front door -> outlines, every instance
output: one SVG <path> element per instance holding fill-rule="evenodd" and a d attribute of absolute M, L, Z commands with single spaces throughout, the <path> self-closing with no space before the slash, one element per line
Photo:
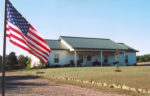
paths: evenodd
<path fill-rule="evenodd" d="M 86 65 L 88 66 L 92 66 L 92 56 L 90 55 L 88 55 L 86 59 Z"/>
<path fill-rule="evenodd" d="M 84 66 L 84 56 L 83 55 L 79 55 L 79 66 Z"/>

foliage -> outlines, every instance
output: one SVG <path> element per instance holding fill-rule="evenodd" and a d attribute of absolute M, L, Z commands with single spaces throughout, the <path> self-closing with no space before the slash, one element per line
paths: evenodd
<path fill-rule="evenodd" d="M 52 65 L 49 67 L 54 68 L 59 68 L 63 66 L 58 65 Z"/>
<path fill-rule="evenodd" d="M 80 67 L 83 65 L 81 64 L 82 62 L 82 60 L 77 60 L 77 66 Z"/>
<path fill-rule="evenodd" d="M 51 66 L 49 66 L 49 62 L 48 60 L 46 64 L 45 65 L 42 61 L 39 62 L 40 64 L 34 68 L 42 69 L 40 68 L 47 68 Z"/>
<path fill-rule="evenodd" d="M 146 55 L 137 56 L 137 62 L 149 62 L 150 60 L 150 54 L 146 54 Z"/>
<path fill-rule="evenodd" d="M 87 56 L 87 60 L 90 61 L 91 61 L 91 56 Z"/>
<path fill-rule="evenodd" d="M 45 66 L 45 65 L 41 60 L 40 63 L 39 68 L 44 68 Z"/>
<path fill-rule="evenodd" d="M 0 59 L 2 62 L 2 56 L 0 54 Z"/>
<path fill-rule="evenodd" d="M 115 55 L 116 60 L 115 64 L 116 68 L 116 70 L 119 70 L 119 59 L 120 53 L 119 49 L 116 49 L 116 51 L 114 55 Z"/>
<path fill-rule="evenodd" d="M 119 70 L 119 63 L 116 63 L 115 66 L 116 66 L 116 70 Z"/>
<path fill-rule="evenodd" d="M 75 60 L 70 60 L 70 66 L 75 66 L 74 61 Z"/>
<path fill-rule="evenodd" d="M 27 57 L 28 59 L 26 63 L 28 65 L 26 66 L 28 69 L 32 67 L 31 66 L 32 59 Z"/>
<path fill-rule="evenodd" d="M 99 63 L 97 59 L 96 61 L 93 62 L 93 66 L 100 66 L 100 61 Z"/>
<path fill-rule="evenodd" d="M 26 68 L 27 64 L 25 63 L 28 61 L 28 57 L 23 56 L 25 55 L 20 55 L 18 56 L 18 60 L 17 69 L 19 69 Z"/>
<path fill-rule="evenodd" d="M 13 52 L 10 53 L 10 54 L 6 56 L 6 65 L 5 66 L 6 70 L 11 71 L 9 70 L 14 70 L 26 68 L 28 66 L 29 69 L 31 67 L 29 67 L 31 64 L 31 58 L 28 58 L 26 55 L 26 57 L 23 55 L 19 55 L 17 59 L 17 57 L 15 53 Z"/>
<path fill-rule="evenodd" d="M 50 62 L 48 60 L 45 67 L 48 68 L 50 67 Z"/>
<path fill-rule="evenodd" d="M 70 64 L 66 64 L 62 67 L 70 67 Z"/>
<path fill-rule="evenodd" d="M 6 57 L 6 67 L 5 65 L 7 71 L 8 70 L 12 70 L 17 69 L 16 65 L 17 67 L 17 57 L 15 53 L 13 52 L 12 52 L 7 56 Z"/>
<path fill-rule="evenodd" d="M 2 56 L 0 54 L 0 73 L 2 69 Z"/>

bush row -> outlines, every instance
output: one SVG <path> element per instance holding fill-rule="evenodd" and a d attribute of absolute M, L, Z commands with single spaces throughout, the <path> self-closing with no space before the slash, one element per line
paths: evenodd
<path fill-rule="evenodd" d="M 25 68 L 30 67 L 31 62 L 31 58 L 26 57 L 28 56 L 25 57 L 24 55 L 19 55 L 18 58 L 14 52 L 12 52 L 7 55 L 6 56 L 5 61 L 6 59 L 5 64 L 5 68 L 7 71 L 21 69 Z M 0 56 L 0 71 L 1 69 L 2 65 L 1 67 L 2 63 L 1 65 L 2 61 L 2 56 Z"/>
<path fill-rule="evenodd" d="M 146 55 L 137 56 L 137 62 L 150 62 L 150 54 L 146 54 Z"/>

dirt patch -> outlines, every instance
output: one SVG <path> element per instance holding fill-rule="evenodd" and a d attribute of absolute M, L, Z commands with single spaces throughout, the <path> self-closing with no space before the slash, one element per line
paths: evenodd
<path fill-rule="evenodd" d="M 114 94 L 102 92 L 101 91 L 92 89 L 84 88 L 77 86 L 70 85 L 64 84 L 57 84 L 53 82 L 49 82 L 48 80 L 39 78 L 37 77 L 24 75 L 16 73 L 7 73 L 6 76 L 6 96 L 126 96 L 124 95 Z M 0 77 L 1 79 L 1 75 Z"/>

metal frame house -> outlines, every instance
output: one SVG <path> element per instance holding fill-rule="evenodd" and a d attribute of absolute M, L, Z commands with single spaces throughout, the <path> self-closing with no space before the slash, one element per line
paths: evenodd
<path fill-rule="evenodd" d="M 67 66 L 65 65 L 72 66 L 113 66 L 116 61 L 115 54 L 117 49 L 119 52 L 119 57 L 118 62 L 119 60 L 119 65 L 125 66 L 128 65 L 132 65 L 136 64 L 136 52 L 138 52 L 138 51 L 134 49 L 123 43 L 117 43 L 109 39 L 95 38 L 77 37 L 64 36 L 60 36 L 58 40 L 46 40 L 52 51 L 52 53 L 50 53 L 49 62 L 51 66 L 57 66 L 55 65 L 63 66 Z"/>

